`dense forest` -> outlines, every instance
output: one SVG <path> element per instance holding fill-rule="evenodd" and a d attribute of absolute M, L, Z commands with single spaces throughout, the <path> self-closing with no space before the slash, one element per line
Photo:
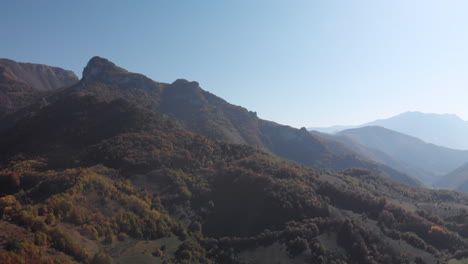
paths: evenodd
<path fill-rule="evenodd" d="M 80 85 L 89 85 L 90 79 L 85 77 L 77 84 L 48 95 L 7 117 L 0 136 L 0 259 L 4 263 L 229 263 L 236 264 L 265 263 L 457 263 L 468 256 L 466 240 L 468 236 L 468 195 L 458 192 L 428 189 L 398 181 L 363 159 L 364 168 L 343 165 L 346 161 L 353 166 L 359 158 L 327 152 L 328 158 L 320 156 L 320 160 L 332 164 L 336 158 L 342 169 L 315 168 L 276 156 L 272 150 L 255 144 L 237 143 L 193 132 L 183 119 L 163 111 L 156 111 L 154 105 L 137 104 L 120 96 L 107 100 L 79 90 Z M 148 93 L 169 93 L 152 81 Z M 140 75 L 133 75 L 127 83 L 147 81 Z M 118 84 L 107 85 L 121 85 L 119 74 L 126 74 L 123 70 L 112 75 Z M 275 134 L 260 134 L 273 141 Z M 308 138 L 307 131 L 297 130 Z"/>

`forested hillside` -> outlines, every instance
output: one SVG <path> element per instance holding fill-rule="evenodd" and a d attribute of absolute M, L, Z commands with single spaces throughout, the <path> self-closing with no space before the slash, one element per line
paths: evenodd
<path fill-rule="evenodd" d="M 37 111 L 45 104 L 49 104 L 72 95 L 91 95 L 101 101 L 109 102 L 116 99 L 122 99 L 154 112 L 162 113 L 177 121 L 185 129 L 206 136 L 211 139 L 238 144 L 246 144 L 262 148 L 282 157 L 302 163 L 308 166 L 327 169 L 338 170 L 355 167 L 361 167 L 382 172 L 396 180 L 417 186 L 421 184 L 417 179 L 377 162 L 370 161 L 339 142 L 316 136 L 303 129 L 297 129 L 257 118 L 254 112 L 249 111 L 242 107 L 233 105 L 218 97 L 201 89 L 198 83 L 184 80 L 177 80 L 171 84 L 156 82 L 140 74 L 131 73 L 100 57 L 93 57 L 84 70 L 82 80 L 77 84 L 66 89 L 62 89 L 41 99 L 37 104 L 22 110 L 11 116 L 8 124 L 13 124 L 25 116 Z"/>
<path fill-rule="evenodd" d="M 349 169 L 338 173 L 310 168 L 280 158 L 251 146 L 220 142 L 186 131 L 168 117 L 120 100 L 103 102 L 89 96 L 70 96 L 44 107 L 30 117 L 25 117 L 3 134 L 1 144 L 3 152 L 0 176 L 1 185 L 0 212 L 0 239 L 3 244 L 0 254 L 5 263 L 77 263 L 215 263 L 272 263 L 265 255 L 285 263 L 398 263 L 403 262 L 434 263 L 438 260 L 464 256 L 466 229 L 465 215 L 468 197 L 460 193 L 428 190 L 399 183 L 365 169 Z"/>
<path fill-rule="evenodd" d="M 40 98 L 48 94 L 47 92 L 60 88 L 70 86 L 78 82 L 78 78 L 73 72 L 64 70 L 60 68 L 38 64 L 26 63 L 20 63 L 6 59 L 0 59 L 0 129 L 2 126 L 2 119 L 5 115 L 10 114 L 22 108 L 35 102 Z"/>

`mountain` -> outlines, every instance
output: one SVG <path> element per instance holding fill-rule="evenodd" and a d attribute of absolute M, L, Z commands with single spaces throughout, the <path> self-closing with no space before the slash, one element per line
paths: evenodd
<path fill-rule="evenodd" d="M 325 127 L 310 127 L 306 130 L 319 132 L 321 133 L 334 134 L 343 130 L 355 128 L 358 126 L 351 126 L 339 125 L 335 125 L 337 126 Z"/>
<path fill-rule="evenodd" d="M 354 128 L 368 126 L 379 126 L 418 138 L 429 143 L 454 149 L 468 150 L 468 123 L 457 116 L 452 114 L 439 114 L 415 112 L 406 112 L 399 115 L 386 119 L 382 119 L 356 126 L 348 128 L 344 126 L 337 126 L 329 128 L 315 128 L 312 130 L 328 133 L 334 133 L 339 131 L 341 127 L 344 129 Z"/>
<path fill-rule="evenodd" d="M 308 166 L 338 170 L 354 167 L 360 167 L 382 172 L 399 181 L 415 185 L 422 184 L 417 180 L 385 165 L 368 160 L 341 143 L 313 135 L 305 129 L 297 129 L 257 118 L 256 113 L 242 107 L 233 105 L 218 97 L 201 89 L 198 83 L 180 79 L 170 84 L 154 81 L 140 74 L 130 73 L 104 58 L 94 57 L 89 62 L 83 72 L 83 76 L 79 83 L 68 88 L 60 90 L 44 98 L 36 105 L 22 111 L 15 119 L 19 118 L 32 112 L 36 112 L 45 104 L 49 104 L 71 95 L 90 95 L 102 101 L 109 102 L 116 99 L 122 99 L 154 112 L 160 112 L 177 121 L 179 125 L 183 128 L 210 138 L 236 144 L 246 144 L 265 149 L 285 158 L 300 162 Z"/>
<path fill-rule="evenodd" d="M 349 169 L 339 172 L 308 168 L 301 164 L 280 158 L 257 147 L 214 140 L 185 130 L 180 122 L 166 115 L 122 99 L 103 101 L 89 95 L 74 95 L 60 97 L 21 118 L 11 127 L 3 131 L 0 140 L 0 258 L 3 263 L 159 263 L 175 264 L 202 263 L 340 263 L 434 263 L 465 256 L 468 223 L 464 212 L 468 209 L 468 195 L 447 190 L 431 190 L 399 183 L 372 171 L 361 169 Z M 338 142 L 321 139 L 332 145 Z"/>
<path fill-rule="evenodd" d="M 424 141 L 438 145 L 456 149 L 468 149 L 468 139 L 466 136 L 468 132 L 468 123 L 457 116 L 452 114 L 435 114 L 416 112 L 407 112 L 388 119 L 378 120 L 365 124 L 368 126 L 380 126 L 422 139 Z"/>
<path fill-rule="evenodd" d="M 333 134 L 323 133 L 316 131 L 311 131 L 311 133 L 315 134 L 322 137 L 331 139 L 342 143 L 361 155 L 367 159 L 380 163 L 411 176 L 416 178 L 427 184 L 428 184 L 427 179 L 432 179 L 436 177 L 436 175 L 425 170 L 408 164 L 398 158 L 378 149 L 369 147 L 359 143 L 355 140 L 345 135 L 337 134 Z"/>
<path fill-rule="evenodd" d="M 404 163 L 420 171 L 426 171 L 427 173 L 421 180 L 426 183 L 433 183 L 437 181 L 440 176 L 444 175 L 465 163 L 468 159 L 468 151 L 458 150 L 442 147 L 427 143 L 417 138 L 381 127 L 370 126 L 372 127 L 366 127 L 351 129 L 339 132 L 337 135 L 346 136 L 367 147 L 379 150 Z"/>
<path fill-rule="evenodd" d="M 79 79 L 72 71 L 50 66 L 40 64 L 26 63 L 21 63 L 7 59 L 0 59 L 0 67 L 9 78 L 14 80 L 23 82 L 32 87 L 40 91 L 47 91 L 71 85 L 77 83 Z"/>
<path fill-rule="evenodd" d="M 440 178 L 440 179 L 436 185 L 442 188 L 446 188 L 460 191 L 464 192 L 468 192 L 468 163 L 466 163 L 461 166 Z"/>
<path fill-rule="evenodd" d="M 37 99 L 46 95 L 48 91 L 54 90 L 63 87 L 72 85 L 78 82 L 78 78 L 73 72 L 54 67 L 38 64 L 24 63 L 20 63 L 7 59 L 0 59 L 0 118 L 1 118 L 35 102 Z"/>

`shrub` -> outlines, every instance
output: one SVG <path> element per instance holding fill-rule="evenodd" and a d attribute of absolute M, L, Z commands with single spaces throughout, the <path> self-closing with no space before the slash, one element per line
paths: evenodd
<path fill-rule="evenodd" d="M 413 246 L 417 248 L 425 250 L 427 246 L 426 242 L 414 233 L 412 232 L 404 232 L 401 237 L 408 243 Z"/>
<path fill-rule="evenodd" d="M 67 234 L 63 233 L 63 231 L 58 228 L 55 228 L 50 231 L 50 235 L 51 239 L 53 242 L 53 247 L 63 252 L 72 256 L 79 261 L 86 262 L 90 257 L 88 252 L 87 252 L 74 242 Z"/>
<path fill-rule="evenodd" d="M 201 224 L 197 221 L 195 221 L 191 223 L 188 228 L 190 232 L 198 233 L 201 232 L 202 228 Z"/>
<path fill-rule="evenodd" d="M 44 233 L 39 231 L 34 234 L 34 244 L 38 246 L 43 246 L 47 244 L 48 242 L 48 236 Z"/>
<path fill-rule="evenodd" d="M 297 237 L 297 238 L 294 239 L 289 241 L 287 244 L 287 249 L 288 253 L 291 257 L 295 257 L 309 248 L 309 244 L 307 240 L 306 239 Z"/>
<path fill-rule="evenodd" d="M 5 249 L 8 251 L 12 251 L 16 253 L 19 253 L 24 247 L 24 242 L 21 240 L 14 238 L 6 242 Z"/>
<path fill-rule="evenodd" d="M 126 241 L 128 239 L 128 235 L 125 233 L 122 232 L 118 234 L 117 239 L 120 241 Z"/>
<path fill-rule="evenodd" d="M 49 225 L 55 225 L 56 221 L 55 215 L 53 213 L 49 213 L 46 218 L 45 223 Z"/>
<path fill-rule="evenodd" d="M 161 257 L 165 254 L 164 253 L 162 250 L 158 249 L 156 249 L 153 253 L 152 251 L 152 255 L 155 257 Z"/>
<path fill-rule="evenodd" d="M 81 234 L 85 236 L 90 239 L 95 240 L 97 240 L 99 238 L 99 234 L 95 227 L 94 227 L 91 225 L 86 224 L 86 225 L 83 226 L 81 230 Z"/>
<path fill-rule="evenodd" d="M 91 263 L 92 264 L 111 264 L 113 263 L 112 258 L 108 255 L 104 253 L 99 253 L 95 255 Z"/>
<path fill-rule="evenodd" d="M 8 196 L 1 197 L 0 200 L 0 217 L 6 220 L 10 220 L 12 216 L 14 216 L 15 215 L 17 211 L 21 209 L 21 205 L 13 195 L 6 195 Z"/>

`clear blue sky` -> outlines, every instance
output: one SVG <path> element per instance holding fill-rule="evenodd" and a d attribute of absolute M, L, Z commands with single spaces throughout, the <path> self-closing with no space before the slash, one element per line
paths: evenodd
<path fill-rule="evenodd" d="M 146 1 L 88 0 L 73 1 L 59 0 L 40 1 L 34 0 L 2 0 L 0 11 L 0 56 L 24 62 L 35 62 L 71 69 L 79 75 L 89 59 L 96 55 L 102 56 L 131 71 L 142 73 L 157 81 L 171 82 L 178 78 L 198 81 L 203 88 L 231 102 L 257 112 L 262 118 L 297 127 L 342 124 L 357 124 L 398 114 L 408 110 L 441 113 L 455 113 L 467 121 L 468 112 L 468 1 L 392 0 L 349 1 L 345 0 L 261 0 L 150 0 Z"/>

